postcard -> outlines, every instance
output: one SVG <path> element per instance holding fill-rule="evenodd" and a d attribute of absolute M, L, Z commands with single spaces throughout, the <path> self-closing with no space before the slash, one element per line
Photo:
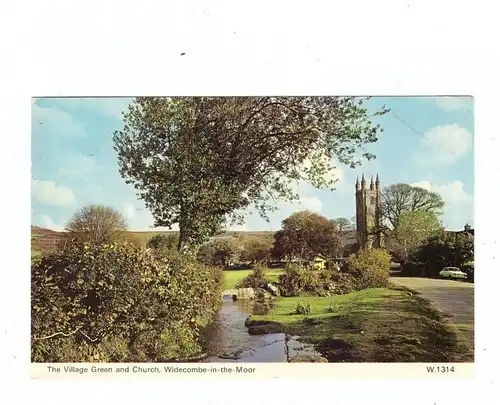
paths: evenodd
<path fill-rule="evenodd" d="M 297 367 L 303 367 L 302 378 L 341 372 L 343 377 L 380 377 L 380 362 L 389 377 L 441 377 L 472 376 L 474 369 L 474 108 L 472 97 L 255 96 L 229 97 L 37 98 L 32 102 L 31 255 L 31 357 L 33 378 L 77 378 L 260 377 L 297 375 Z"/>

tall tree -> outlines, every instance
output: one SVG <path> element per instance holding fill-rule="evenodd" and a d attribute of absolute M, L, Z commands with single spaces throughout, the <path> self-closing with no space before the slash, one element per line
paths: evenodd
<path fill-rule="evenodd" d="M 275 242 L 274 246 L 275 256 L 280 256 L 289 259 L 297 258 L 304 259 L 311 259 L 314 255 L 319 253 L 328 256 L 335 253 L 337 236 L 334 223 L 322 215 L 308 211 L 302 211 L 293 214 L 282 221 L 282 229 L 275 233 Z"/>
<path fill-rule="evenodd" d="M 443 228 L 439 220 L 434 213 L 426 211 L 410 211 L 408 212 L 404 212 L 399 216 L 397 229 L 396 227 L 392 233 L 392 236 L 398 249 L 399 256 L 404 260 L 407 260 L 409 256 L 415 252 L 422 244 L 426 240 L 432 236 L 437 234 Z"/>
<path fill-rule="evenodd" d="M 124 232 L 127 228 L 127 222 L 124 216 L 119 212 L 108 206 L 92 204 L 83 207 L 72 216 L 66 225 L 65 230 L 65 241 L 71 240 L 77 242 L 106 243 L 123 239 Z"/>
<path fill-rule="evenodd" d="M 401 183 L 399 184 L 394 184 L 384 188 L 381 193 L 381 210 L 382 216 L 386 225 L 393 229 L 397 227 L 399 219 L 402 214 L 407 212 L 420 211 L 430 212 L 438 216 L 440 215 L 444 206 L 444 202 L 439 194 L 427 190 L 419 187 L 414 187 L 407 184 Z"/>
<path fill-rule="evenodd" d="M 382 127 L 371 123 L 371 116 L 384 114 L 388 111 L 384 107 L 370 115 L 364 104 L 365 98 L 345 97 L 230 97 L 136 98 L 124 114 L 124 129 L 114 133 L 115 148 L 118 153 L 120 172 L 127 182 L 133 184 L 153 215 L 156 226 L 170 227 L 179 224 L 179 248 L 197 244 L 220 231 L 228 215 L 241 221 L 243 210 L 252 205 L 267 219 L 266 213 L 275 208 L 276 199 L 294 200 L 298 197 L 291 186 L 291 181 L 305 179 L 316 187 L 333 187 L 336 179 L 331 177 L 332 158 L 354 167 L 360 163 L 356 153 L 364 145 L 375 142 Z M 374 155 L 364 152 L 363 157 L 371 159 Z"/>

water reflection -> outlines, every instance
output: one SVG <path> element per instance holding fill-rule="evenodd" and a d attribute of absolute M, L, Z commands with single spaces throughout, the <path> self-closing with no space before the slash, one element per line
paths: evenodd
<path fill-rule="evenodd" d="M 256 311 L 265 311 L 266 307 L 258 306 L 252 301 L 240 301 L 224 300 L 218 318 L 205 332 L 205 343 L 208 356 L 203 362 L 288 362 L 297 355 L 320 356 L 311 345 L 299 342 L 296 337 L 291 337 L 284 334 L 250 335 L 244 324 L 247 317 Z"/>

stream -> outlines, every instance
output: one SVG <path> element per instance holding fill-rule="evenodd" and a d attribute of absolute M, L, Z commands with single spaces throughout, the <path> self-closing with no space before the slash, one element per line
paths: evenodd
<path fill-rule="evenodd" d="M 317 358 L 321 356 L 311 344 L 299 342 L 297 336 L 290 336 L 280 333 L 261 335 L 250 335 L 244 321 L 256 308 L 254 301 L 245 300 L 235 301 L 225 299 L 222 305 L 217 318 L 204 333 L 205 349 L 208 355 L 202 362 L 289 362 L 298 356 L 304 356 Z"/>

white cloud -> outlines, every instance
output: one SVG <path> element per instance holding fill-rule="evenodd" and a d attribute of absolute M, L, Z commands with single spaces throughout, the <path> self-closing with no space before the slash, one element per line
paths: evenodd
<path fill-rule="evenodd" d="M 44 228 L 49 229 L 56 231 L 62 231 L 63 227 L 55 224 L 50 216 L 46 215 L 41 215 L 36 222 L 40 226 Z"/>
<path fill-rule="evenodd" d="M 473 102 L 473 98 L 469 97 L 437 97 L 433 100 L 435 100 L 436 105 L 444 110 L 449 111 L 464 111 L 464 110 L 472 112 Z"/>
<path fill-rule="evenodd" d="M 473 200 L 473 196 L 469 194 L 464 190 L 464 186 L 462 182 L 457 180 L 451 182 L 442 184 L 432 184 L 427 181 L 421 181 L 411 184 L 412 186 L 416 187 L 420 187 L 425 189 L 429 191 L 437 192 L 443 199 L 446 203 L 454 204 L 464 202 L 468 202 Z"/>
<path fill-rule="evenodd" d="M 63 186 L 57 186 L 54 182 L 37 180 L 31 179 L 32 198 L 41 203 L 46 205 L 61 206 L 72 206 L 76 203 L 76 199 L 71 188 Z"/>
<path fill-rule="evenodd" d="M 315 212 L 321 212 L 323 205 L 322 201 L 319 198 L 311 196 L 303 196 L 299 198 L 298 205 L 299 205 L 296 209 L 296 211 L 305 210 L 307 210 Z"/>
<path fill-rule="evenodd" d="M 445 203 L 443 221 L 446 228 L 450 230 L 457 230 L 462 229 L 466 223 L 471 223 L 473 219 L 474 209 L 474 196 L 465 192 L 464 185 L 460 180 L 456 180 L 447 183 L 437 184 L 426 181 L 421 181 L 411 184 L 413 187 L 420 187 L 430 191 L 438 193 L 443 199 Z"/>
<path fill-rule="evenodd" d="M 417 153 L 416 158 L 420 164 L 429 166 L 430 165 L 449 164 L 453 163 L 465 155 L 471 150 L 473 142 L 473 138 L 470 132 L 466 129 L 461 127 L 456 123 L 451 125 L 437 126 L 425 133 L 422 142 L 422 150 Z"/>

